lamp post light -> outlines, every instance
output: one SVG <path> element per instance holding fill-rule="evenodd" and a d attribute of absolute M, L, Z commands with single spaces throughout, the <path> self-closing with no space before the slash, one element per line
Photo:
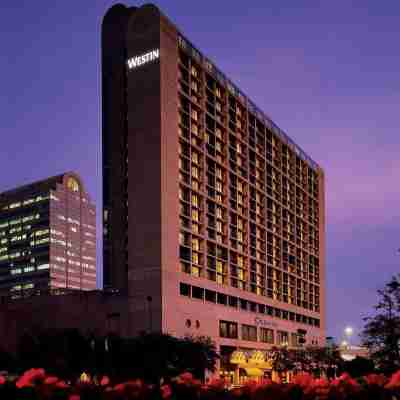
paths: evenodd
<path fill-rule="evenodd" d="M 350 337 L 353 333 L 353 328 L 351 326 L 347 326 L 344 331 L 346 335 L 346 336 Z"/>
<path fill-rule="evenodd" d="M 353 328 L 351 326 L 346 326 L 348 327 L 345 327 L 344 331 L 346 338 L 347 343 L 348 341 L 348 345 L 350 345 L 350 339 L 353 333 Z"/>

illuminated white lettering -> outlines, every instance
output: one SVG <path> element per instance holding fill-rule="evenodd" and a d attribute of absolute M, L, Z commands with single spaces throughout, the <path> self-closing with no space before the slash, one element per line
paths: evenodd
<path fill-rule="evenodd" d="M 142 55 L 133 57 L 127 60 L 128 69 L 133 69 L 138 67 L 155 60 L 159 59 L 160 53 L 159 49 L 156 49 Z"/>

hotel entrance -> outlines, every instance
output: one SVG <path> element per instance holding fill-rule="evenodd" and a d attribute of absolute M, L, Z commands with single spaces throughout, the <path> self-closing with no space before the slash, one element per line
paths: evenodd
<path fill-rule="evenodd" d="M 246 349 L 224 348 L 222 345 L 221 350 L 221 358 L 220 377 L 226 380 L 228 386 L 243 385 L 250 381 L 261 382 L 266 379 L 274 379 L 275 375 L 272 369 L 272 364 L 271 360 L 267 359 L 267 352 L 258 350 Z"/>

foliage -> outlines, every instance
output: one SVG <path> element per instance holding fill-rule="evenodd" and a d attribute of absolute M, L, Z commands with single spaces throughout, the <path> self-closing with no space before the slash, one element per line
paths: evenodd
<path fill-rule="evenodd" d="M 317 379 L 306 373 L 301 373 L 295 376 L 291 384 L 278 384 L 270 381 L 259 384 L 251 382 L 240 388 L 229 390 L 225 386 L 223 380 L 215 380 L 204 385 L 189 373 L 184 373 L 173 379 L 170 383 L 159 385 L 149 385 L 140 380 L 131 380 L 121 383 L 114 383 L 107 375 L 96 381 L 90 378 L 83 380 L 77 380 L 74 384 L 66 382 L 53 375 L 49 375 L 42 369 L 31 369 L 15 379 L 10 379 L 0 376 L 0 398 L 10 400 L 16 399 L 35 400 L 163 400 L 312 400 L 391 400 L 400 398 L 400 371 L 387 378 L 382 375 L 369 375 L 356 380 L 345 374 L 334 380 Z"/>
<path fill-rule="evenodd" d="M 147 382 L 153 382 L 157 383 L 162 379 L 169 379 L 185 371 L 189 371 L 196 377 L 202 379 L 205 369 L 213 371 L 218 356 L 215 347 L 210 338 L 204 337 L 196 337 L 176 338 L 170 335 L 157 333 L 142 334 L 134 338 L 124 338 L 114 335 L 109 335 L 105 337 L 96 337 L 92 335 L 81 335 L 77 329 L 69 330 L 53 330 L 39 331 L 33 334 L 23 336 L 19 344 L 18 358 L 19 372 L 31 367 L 38 368 L 44 368 L 51 373 L 66 379 L 75 380 L 82 371 L 87 371 L 94 375 L 105 375 L 122 380 L 133 377 L 142 379 Z"/>
<path fill-rule="evenodd" d="M 344 362 L 341 370 L 347 373 L 354 378 L 356 378 L 370 374 L 374 372 L 375 370 L 374 362 L 370 359 L 363 357 L 356 356 L 353 360 Z"/>
<path fill-rule="evenodd" d="M 322 374 L 326 374 L 332 369 L 336 370 L 341 368 L 343 364 L 339 351 L 337 347 L 308 347 L 297 349 L 279 348 L 273 348 L 270 352 L 270 356 L 273 361 L 272 363 L 273 369 L 279 372 L 288 371 L 295 372 L 308 372 L 318 376 Z"/>
<path fill-rule="evenodd" d="M 365 318 L 366 324 L 361 335 L 363 344 L 370 350 L 371 356 L 380 370 L 386 373 L 390 373 L 400 368 L 400 285 L 399 276 L 395 276 L 387 283 L 383 289 L 378 291 L 379 301 L 375 307 L 376 315 L 372 317 Z"/>

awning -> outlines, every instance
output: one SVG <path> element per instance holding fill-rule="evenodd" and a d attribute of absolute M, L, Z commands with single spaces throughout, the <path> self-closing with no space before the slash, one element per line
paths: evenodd
<path fill-rule="evenodd" d="M 230 358 L 230 363 L 234 364 L 238 364 L 245 363 L 247 362 L 245 353 L 241 351 L 237 350 L 233 352 Z"/>
<path fill-rule="evenodd" d="M 263 371 L 261 369 L 257 368 L 244 368 L 245 371 L 248 376 L 252 376 L 259 377 L 264 375 Z"/>
<path fill-rule="evenodd" d="M 250 357 L 248 360 L 249 363 L 254 363 L 258 364 L 259 363 L 263 363 L 266 361 L 265 358 L 265 353 L 264 353 L 261 351 L 257 350 L 252 352 Z"/>

